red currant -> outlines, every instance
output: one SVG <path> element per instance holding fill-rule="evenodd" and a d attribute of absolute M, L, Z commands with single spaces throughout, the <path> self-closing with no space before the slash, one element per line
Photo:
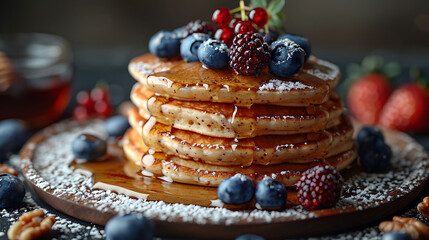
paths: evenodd
<path fill-rule="evenodd" d="M 257 8 L 252 9 L 249 14 L 249 19 L 254 23 L 260 28 L 264 27 L 268 21 L 268 15 L 265 9 L 259 7 Z"/>
<path fill-rule="evenodd" d="M 224 42 L 227 46 L 231 46 L 234 38 L 234 31 L 230 28 L 221 28 L 223 29 L 218 29 L 215 34 L 215 38 Z"/>
<path fill-rule="evenodd" d="M 75 120 L 79 121 L 83 121 L 87 119 L 88 119 L 89 115 L 88 110 L 83 106 L 76 106 L 73 111 L 73 116 Z"/>
<path fill-rule="evenodd" d="M 107 117 L 111 116 L 112 112 L 112 108 L 111 107 L 107 102 L 103 101 L 97 101 L 94 106 L 96 112 L 101 115 L 105 117 Z"/>
<path fill-rule="evenodd" d="M 249 33 L 254 33 L 254 29 L 252 25 L 249 21 L 241 21 L 237 23 L 234 29 L 235 34 L 239 34 L 240 33 L 244 34 Z"/>
<path fill-rule="evenodd" d="M 231 15 L 228 9 L 223 7 L 215 10 L 212 16 L 212 20 L 219 28 L 223 28 L 228 26 L 228 25 L 231 20 Z"/>
<path fill-rule="evenodd" d="M 231 20 L 228 26 L 228 27 L 232 29 L 235 29 L 236 24 L 242 20 L 239 18 L 234 18 L 232 19 Z"/>
<path fill-rule="evenodd" d="M 87 91 L 80 91 L 76 96 L 76 100 L 78 104 L 79 105 L 85 108 L 88 112 L 92 112 L 93 110 L 93 108 L 94 102 L 90 96 L 90 93 Z"/>
<path fill-rule="evenodd" d="M 95 87 L 91 92 L 91 96 L 92 100 L 96 102 L 97 101 L 101 101 L 110 102 L 110 95 L 107 89 L 105 88 Z"/>

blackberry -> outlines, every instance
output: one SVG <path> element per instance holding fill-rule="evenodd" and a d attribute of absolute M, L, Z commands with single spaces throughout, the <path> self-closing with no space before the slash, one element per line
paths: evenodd
<path fill-rule="evenodd" d="M 246 76 L 253 75 L 259 75 L 262 71 L 267 65 L 270 59 L 270 49 L 267 43 L 263 42 L 263 37 L 257 33 L 251 34 L 237 34 L 233 41 L 233 45 L 231 46 L 230 57 L 231 55 L 229 65 L 237 74 L 241 74 Z"/>
<path fill-rule="evenodd" d="M 198 19 L 190 22 L 187 24 L 186 29 L 184 34 L 184 38 L 195 33 L 203 33 L 211 35 L 213 35 L 215 31 L 214 30 L 213 26 L 209 23 Z"/>
<path fill-rule="evenodd" d="M 341 194 L 342 190 L 343 179 L 340 174 L 336 171 L 334 167 L 327 165 L 324 166 L 319 165 L 307 170 L 303 173 L 301 178 L 298 182 L 296 186 L 298 192 L 297 195 L 299 201 L 303 208 L 307 210 L 312 210 L 330 207 L 335 204 L 338 200 Z"/>

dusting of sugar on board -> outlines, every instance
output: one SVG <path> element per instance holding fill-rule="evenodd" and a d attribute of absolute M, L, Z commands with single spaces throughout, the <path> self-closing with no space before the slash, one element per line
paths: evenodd
<path fill-rule="evenodd" d="M 179 219 L 184 222 L 191 222 L 199 224 L 221 224 L 228 225 L 238 223 L 269 223 L 281 218 L 306 219 L 319 217 L 315 214 L 310 213 L 297 206 L 281 211 L 267 211 L 258 209 L 249 211 L 234 211 L 223 208 L 215 207 L 210 208 L 193 205 L 175 204 L 170 204 L 160 201 L 147 201 L 140 199 L 131 198 L 125 195 L 110 191 L 92 189 L 92 179 L 74 171 L 69 165 L 73 159 L 70 148 L 64 147 L 70 145 L 75 136 L 82 132 L 99 133 L 103 132 L 103 121 L 94 121 L 89 123 L 85 127 L 75 126 L 70 130 L 51 135 L 34 148 L 34 164 L 28 159 L 22 159 L 21 165 L 27 168 L 28 178 L 40 188 L 61 197 L 65 197 L 77 202 L 85 202 L 91 207 L 103 212 L 112 211 L 123 213 L 130 212 L 142 212 L 147 216 L 151 218 L 168 221 L 175 221 Z M 402 153 L 393 146 L 394 157 L 391 170 L 385 173 L 360 173 L 346 180 L 344 186 L 344 194 L 335 208 L 344 208 L 355 207 L 357 211 L 371 208 L 405 195 L 413 189 L 419 182 L 424 181 L 427 175 L 428 157 L 424 154 L 413 156 L 417 161 L 406 161 L 403 154 L 411 154 L 422 147 L 410 139 L 411 143 L 406 148 L 408 152 Z M 406 138 L 406 135 L 400 136 Z"/>

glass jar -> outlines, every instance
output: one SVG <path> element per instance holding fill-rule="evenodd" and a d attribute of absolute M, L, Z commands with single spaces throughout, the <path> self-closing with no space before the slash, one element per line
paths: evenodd
<path fill-rule="evenodd" d="M 73 70 L 72 55 L 70 45 L 64 38 L 52 35 L 35 33 L 21 33 L 23 34 L 0 35 L 0 82 L 0 119 L 16 118 L 25 121 L 29 127 L 37 128 L 45 126 L 54 121 L 64 112 L 71 98 L 71 85 L 73 77 Z"/>

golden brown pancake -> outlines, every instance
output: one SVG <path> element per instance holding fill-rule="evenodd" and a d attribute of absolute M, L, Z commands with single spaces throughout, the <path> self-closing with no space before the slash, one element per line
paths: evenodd
<path fill-rule="evenodd" d="M 143 129 L 139 123 L 146 121 L 138 114 L 136 108 L 130 115 L 129 121 L 136 130 L 143 135 L 143 139 L 146 145 L 158 152 L 163 152 L 169 155 L 175 155 L 185 159 L 190 159 L 216 165 L 239 165 L 248 166 L 252 164 L 264 164 L 262 165 L 285 163 L 306 163 L 329 157 L 351 148 L 354 143 L 352 139 L 353 129 L 348 119 L 344 115 L 341 119 L 341 124 L 332 128 L 313 133 L 298 134 L 292 135 L 267 135 L 244 139 L 236 139 L 212 137 L 188 131 L 177 129 L 170 126 L 159 123 L 154 123 L 150 130 L 147 125 Z M 150 126 L 155 119 L 152 117 L 148 122 Z"/>
<path fill-rule="evenodd" d="M 316 161 L 305 164 L 295 164 L 291 163 L 263 166 L 265 165 L 252 165 L 247 167 L 237 166 L 220 166 L 208 164 L 191 160 L 187 160 L 174 156 L 168 156 L 162 153 L 158 153 L 148 154 L 146 149 L 137 131 L 131 128 L 123 138 L 128 143 L 124 145 L 126 156 L 129 160 L 140 164 L 144 169 L 157 175 L 165 175 L 177 182 L 200 185 L 211 186 L 217 186 L 224 179 L 239 173 L 247 175 L 255 181 L 262 180 L 266 175 L 280 181 L 288 187 L 293 187 L 299 179 L 302 173 L 306 170 L 318 164 L 328 164 L 333 166 L 339 171 L 351 164 L 356 157 L 356 147 L 355 145 L 350 149 L 329 158 L 324 161 Z"/>
<path fill-rule="evenodd" d="M 235 74 L 231 68 L 218 70 L 204 68 L 200 62 L 187 63 L 182 60 L 167 60 L 161 59 L 151 54 L 146 54 L 135 58 L 129 63 L 129 72 L 139 82 L 162 96 L 169 98 L 226 103 L 233 103 L 238 106 L 250 106 L 254 104 L 264 104 L 288 106 L 308 106 L 312 104 L 321 104 L 329 100 L 330 92 L 337 84 L 340 76 L 340 72 L 337 66 L 325 61 L 311 57 L 307 61 L 300 72 L 289 78 L 282 78 L 273 75 L 266 69 L 258 76 L 243 76 Z"/>
<path fill-rule="evenodd" d="M 176 100 L 158 96 L 150 96 L 154 93 L 142 85 L 136 84 L 132 90 L 131 97 L 136 106 L 140 108 L 140 114 L 147 119 L 151 115 L 156 117 L 157 121 L 166 125 L 170 125 L 176 128 L 195 132 L 206 135 L 215 137 L 236 138 L 246 138 L 263 135 L 273 134 L 280 135 L 312 132 L 316 132 L 339 124 L 338 118 L 341 114 L 343 110 L 343 104 L 339 96 L 336 92 L 332 92 L 330 100 L 321 105 L 313 105 L 306 107 L 289 107 L 269 105 L 254 105 L 249 108 L 241 107 L 237 107 L 232 104 L 224 103 L 202 102 Z"/>

